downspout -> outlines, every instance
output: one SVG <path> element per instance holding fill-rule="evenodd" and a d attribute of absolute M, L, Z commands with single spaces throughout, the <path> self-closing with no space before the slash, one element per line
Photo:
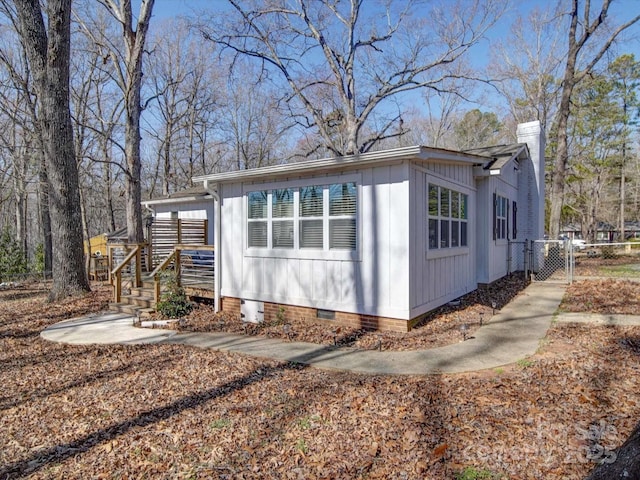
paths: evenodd
<path fill-rule="evenodd" d="M 216 313 L 220 311 L 220 273 L 220 257 L 221 235 L 221 208 L 220 199 L 216 184 L 214 184 L 215 188 L 211 185 L 208 180 L 204 180 L 204 190 L 214 198 L 214 251 L 214 309 Z"/>

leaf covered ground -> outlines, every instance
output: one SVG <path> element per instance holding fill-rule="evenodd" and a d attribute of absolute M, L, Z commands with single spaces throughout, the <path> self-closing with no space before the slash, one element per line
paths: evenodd
<path fill-rule="evenodd" d="M 121 346 L 72 346 L 42 341 L 38 333 L 48 324 L 105 308 L 109 293 L 102 288 L 84 298 L 45 305 L 46 292 L 36 287 L 0 291 L 0 478 L 85 479 L 136 479 L 143 478 L 306 479 L 321 478 L 450 479 L 464 471 L 491 473 L 497 478 L 526 479 L 581 479 L 593 466 L 593 459 L 611 459 L 612 449 L 627 437 L 639 417 L 640 328 L 565 324 L 553 325 L 538 354 L 505 368 L 458 375 L 408 376 L 378 376 L 319 370 L 296 365 L 176 345 Z M 638 298 L 640 284 L 621 283 L 605 290 L 594 287 L 589 298 L 598 305 L 628 302 L 628 294 Z M 588 283 L 570 287 L 565 306 L 583 290 L 593 287 Z"/>
<path fill-rule="evenodd" d="M 222 314 L 216 315 L 211 305 L 200 305 L 180 322 L 179 329 L 183 331 L 222 331 L 254 335 L 262 335 L 274 338 L 320 344 L 348 346 L 363 349 L 375 349 L 399 351 L 427 349 L 463 341 L 462 325 L 466 334 L 469 338 L 482 324 L 490 319 L 494 311 L 503 307 L 527 286 L 522 275 L 513 275 L 482 287 L 462 297 L 431 312 L 408 333 L 369 331 L 352 327 L 339 326 L 329 321 L 309 321 L 302 319 L 290 319 L 285 322 L 277 320 L 256 325 L 244 323 L 234 315 Z"/>

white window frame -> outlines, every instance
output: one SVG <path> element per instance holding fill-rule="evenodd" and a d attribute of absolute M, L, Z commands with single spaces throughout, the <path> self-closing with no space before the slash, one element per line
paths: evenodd
<path fill-rule="evenodd" d="M 361 205 L 362 191 L 360 174 L 349 174 L 351 175 L 320 177 L 311 179 L 295 180 L 284 183 L 278 182 L 259 184 L 247 184 L 243 186 L 243 201 L 244 207 L 243 221 L 244 257 L 279 258 L 290 258 L 361 261 Z M 315 217 L 302 217 L 300 213 L 300 187 L 319 186 L 323 187 L 323 248 L 300 247 L 300 222 Z M 272 191 L 278 189 L 292 189 L 294 194 L 294 207 L 293 226 L 294 244 L 293 248 L 273 248 L 272 229 L 273 222 L 272 211 Z M 257 191 L 266 191 L 268 211 L 266 220 L 267 224 L 267 247 L 249 247 L 248 242 L 248 224 L 252 221 L 248 217 L 248 203 L 249 193 Z M 332 184 L 354 183 L 356 191 L 356 208 L 355 215 L 341 216 L 329 216 L 329 189 Z M 348 218 L 355 219 L 356 236 L 355 241 L 355 250 L 337 249 L 331 249 L 329 243 L 329 227 L 331 219 L 341 219 Z"/>
<path fill-rule="evenodd" d="M 494 242 L 503 243 L 509 240 L 509 232 L 510 224 L 509 220 L 510 208 L 510 201 L 508 197 L 499 193 L 495 193 L 495 200 L 493 214 Z"/>
<path fill-rule="evenodd" d="M 428 178 L 426 182 L 426 196 L 425 200 L 426 210 L 425 244 L 427 252 L 426 255 L 428 259 L 465 254 L 469 253 L 472 240 L 471 223 L 471 197 L 470 192 L 462 190 L 459 186 L 451 185 L 446 182 L 431 178 Z M 451 210 L 453 204 L 452 193 L 458 195 L 459 199 L 466 198 L 466 218 L 462 218 L 462 201 L 459 200 L 458 207 L 458 216 L 455 216 Z M 432 186 L 437 188 L 437 214 L 433 215 L 430 209 L 430 195 Z M 443 215 L 443 211 L 441 202 L 443 189 L 449 191 L 448 200 L 448 215 Z M 453 222 L 457 222 L 458 239 L 458 245 L 452 246 L 453 235 L 452 234 L 452 228 Z M 437 228 L 435 240 L 436 238 L 437 246 L 432 246 L 431 226 L 434 221 Z M 442 226 L 444 221 L 447 224 L 448 232 L 445 245 L 442 244 Z M 466 224 L 466 245 L 461 245 L 463 228 L 462 224 Z"/>

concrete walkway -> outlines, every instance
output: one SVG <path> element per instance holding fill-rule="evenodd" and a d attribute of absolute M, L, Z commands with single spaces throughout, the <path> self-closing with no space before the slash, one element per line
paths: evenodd
<path fill-rule="evenodd" d="M 565 291 L 565 285 L 557 284 L 533 283 L 495 315 L 468 340 L 447 346 L 425 350 L 403 352 L 362 350 L 351 347 L 334 347 L 298 342 L 290 342 L 258 336 L 249 336 L 221 333 L 179 333 L 174 330 L 137 328 L 133 326 L 133 317 L 124 314 L 108 313 L 68 320 L 48 327 L 41 333 L 41 337 L 50 341 L 74 344 L 181 344 L 311 365 L 319 368 L 334 369 L 373 374 L 419 374 L 456 373 L 494 368 L 515 362 L 536 352 L 552 321 Z M 629 323 L 629 317 L 596 318 L 588 314 L 563 314 L 558 318 L 562 321 L 599 321 L 606 324 Z M 640 326 L 640 315 L 636 320 Z"/>

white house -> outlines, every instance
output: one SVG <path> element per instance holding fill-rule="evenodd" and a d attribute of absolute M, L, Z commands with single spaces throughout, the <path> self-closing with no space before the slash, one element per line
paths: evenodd
<path fill-rule="evenodd" d="M 544 209 L 544 141 L 539 122 L 518 125 L 518 144 L 461 152 L 418 146 L 196 177 L 215 200 L 216 304 L 222 310 L 243 314 L 251 322 L 281 314 L 288 318 L 312 318 L 367 328 L 405 331 L 429 311 L 477 288 L 479 283 L 491 283 L 517 268 L 507 262 L 509 241 L 542 238 Z"/>

